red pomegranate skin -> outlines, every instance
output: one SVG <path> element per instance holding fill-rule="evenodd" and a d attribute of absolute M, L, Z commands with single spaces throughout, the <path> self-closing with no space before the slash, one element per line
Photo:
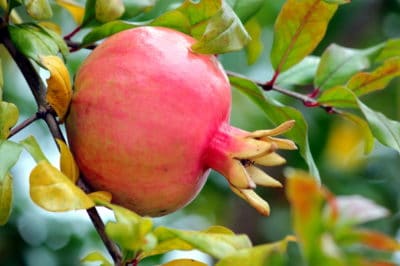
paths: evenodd
<path fill-rule="evenodd" d="M 247 137 L 250 133 L 231 127 L 228 123 L 231 104 L 231 89 L 226 75 L 215 56 L 195 53 L 190 48 L 196 41 L 191 37 L 171 29 L 159 27 L 140 27 L 118 33 L 110 37 L 98 46 L 84 61 L 76 75 L 74 93 L 66 123 L 67 134 L 70 146 L 85 181 L 95 190 L 104 190 L 112 193 L 113 202 L 128 208 L 142 215 L 161 216 L 181 208 L 187 204 L 199 193 L 205 182 L 211 167 L 228 177 L 231 186 L 241 189 L 251 189 L 255 185 L 249 176 L 235 177 L 233 162 L 237 165 L 234 154 L 245 149 L 255 149 L 242 138 Z M 256 151 L 257 157 L 274 151 L 276 145 L 271 145 L 262 153 Z"/>

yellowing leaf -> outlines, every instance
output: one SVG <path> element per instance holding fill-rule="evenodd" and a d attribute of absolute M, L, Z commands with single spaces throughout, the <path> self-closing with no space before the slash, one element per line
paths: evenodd
<path fill-rule="evenodd" d="M 251 38 L 249 42 L 246 47 L 247 57 L 247 61 L 249 65 L 250 65 L 256 62 L 256 60 L 260 57 L 263 50 L 263 43 L 261 39 L 262 28 L 260 24 L 257 20 L 257 19 L 254 18 L 250 20 L 245 24 L 245 28 L 249 34 Z"/>
<path fill-rule="evenodd" d="M 68 211 L 70 210 L 87 209 L 93 207 L 94 203 L 90 198 L 59 170 L 54 167 L 47 161 L 41 160 L 32 171 L 30 175 L 30 195 L 32 200 L 41 207 L 49 211 L 56 212 Z"/>
<path fill-rule="evenodd" d="M 59 117 L 62 122 L 66 114 L 72 97 L 72 88 L 69 73 L 63 61 L 59 57 L 55 56 L 44 56 L 40 58 L 40 60 L 42 65 L 50 71 L 50 76 L 47 80 L 48 87 L 47 92 L 46 99 L 55 111 Z"/>
<path fill-rule="evenodd" d="M 321 0 L 288 0 L 284 5 L 275 23 L 274 32 L 274 39 L 271 54 L 271 62 L 276 72 L 279 73 L 284 71 L 296 64 L 313 51 L 325 34 L 328 23 L 337 9 L 338 4 L 329 4 Z"/>
<path fill-rule="evenodd" d="M 61 139 L 56 139 L 58 145 L 60 149 L 60 169 L 62 173 L 63 173 L 75 184 L 79 177 L 79 169 L 70 150 L 63 140 L 59 140 Z"/>
<path fill-rule="evenodd" d="M 207 264 L 191 259 L 177 259 L 161 265 L 162 266 L 207 266 Z"/>
<path fill-rule="evenodd" d="M 72 0 L 56 0 L 56 3 L 60 6 L 66 9 L 72 16 L 75 22 L 79 25 L 82 23 L 85 11 L 84 7 Z"/>
<path fill-rule="evenodd" d="M 362 130 L 362 128 L 353 123 L 349 121 L 344 120 L 340 120 L 335 123 L 330 131 L 326 148 L 326 152 L 327 160 L 331 166 L 344 170 L 351 170 L 359 167 L 362 161 L 362 157 L 364 150 L 364 133 Z"/>
<path fill-rule="evenodd" d="M 26 0 L 22 1 L 24 6 L 25 6 L 27 13 L 33 18 L 38 20 L 51 18 L 53 14 L 52 11 L 50 4 L 48 0 Z"/>
<path fill-rule="evenodd" d="M 103 203 L 105 202 L 110 203 L 112 199 L 112 194 L 110 192 L 104 191 L 98 191 L 88 194 L 88 195 L 94 202 L 95 200 L 95 202 L 99 200 L 100 201 Z"/>
<path fill-rule="evenodd" d="M 122 0 L 96 0 L 95 7 L 95 15 L 97 20 L 101 22 L 108 22 L 116 19 L 120 17 L 121 17 L 125 10 L 125 8 L 124 4 Z"/>
<path fill-rule="evenodd" d="M 113 264 L 101 253 L 97 251 L 87 254 L 83 259 L 82 257 L 81 262 L 85 263 L 86 262 L 90 263 L 93 262 L 101 262 L 100 266 L 112 266 Z"/>
<path fill-rule="evenodd" d="M 39 23 L 39 25 L 47 29 L 49 29 L 58 34 L 61 36 L 62 35 L 62 31 L 61 27 L 57 24 L 52 22 L 47 21 L 43 21 Z"/>
<path fill-rule="evenodd" d="M 5 101 L 0 101 L 0 139 L 5 139 L 9 136 L 10 128 L 14 126 L 17 123 L 19 114 L 18 108 L 13 103 L 3 102 Z"/>
<path fill-rule="evenodd" d="M 354 75 L 348 82 L 347 87 L 354 92 L 358 96 L 364 95 L 371 92 L 385 88 L 390 81 L 395 77 L 400 76 L 400 58 L 397 57 L 386 61 L 384 64 L 372 72 L 368 73 L 362 72 Z"/>
<path fill-rule="evenodd" d="M 10 174 L 6 174 L 6 175 L 0 183 L 0 225 L 2 225 L 6 224 L 8 220 L 11 213 L 13 194 L 13 189 L 12 178 Z"/>

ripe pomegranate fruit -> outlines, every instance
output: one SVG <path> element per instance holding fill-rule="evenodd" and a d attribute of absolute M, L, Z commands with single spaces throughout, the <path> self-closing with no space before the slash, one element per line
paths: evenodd
<path fill-rule="evenodd" d="M 96 190 L 105 190 L 112 193 L 113 201 L 142 215 L 159 216 L 172 212 L 186 205 L 197 195 L 204 184 L 211 168 L 225 176 L 233 190 L 264 214 L 269 214 L 269 205 L 252 190 L 256 184 L 280 187 L 280 183 L 257 168 L 253 164 L 274 165 L 283 163 L 284 159 L 274 152 L 277 148 L 296 149 L 293 141 L 271 137 L 292 128 L 293 121 L 286 122 L 274 129 L 249 132 L 230 126 L 228 122 L 231 104 L 230 84 L 222 67 L 213 55 L 198 54 L 190 50 L 195 39 L 182 33 L 170 29 L 158 27 L 140 27 L 118 33 L 109 38 L 96 48 L 83 63 L 76 76 L 74 93 L 66 126 L 70 146 L 85 180 Z"/>

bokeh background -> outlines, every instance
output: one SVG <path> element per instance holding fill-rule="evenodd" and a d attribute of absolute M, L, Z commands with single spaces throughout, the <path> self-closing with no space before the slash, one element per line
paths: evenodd
<path fill-rule="evenodd" d="M 388 209 L 391 213 L 388 217 L 363 225 L 400 238 L 400 157 L 398 153 L 375 142 L 375 150 L 368 157 L 362 154 L 362 141 L 358 132 L 350 125 L 318 108 L 306 108 L 302 103 L 283 95 L 268 92 L 266 97 L 273 97 L 286 104 L 297 108 L 302 111 L 309 125 L 309 138 L 312 153 L 319 167 L 323 184 L 336 194 L 343 195 L 362 195 L 371 199 Z M 102 250 L 107 254 L 85 212 L 81 211 L 55 214 L 44 211 L 30 201 L 28 189 L 28 177 L 34 163 L 28 154 L 23 153 L 20 160 L 13 170 L 15 193 L 13 212 L 10 220 L 7 225 L 0 227 L 0 266 L 29 265 L 64 266 L 79 265 L 79 259 L 93 249 Z M 183 229 L 201 229 L 217 224 L 226 226 L 238 233 L 248 234 L 254 245 L 279 240 L 292 232 L 289 206 L 283 189 L 271 189 L 261 188 L 257 191 L 269 201 L 272 208 L 271 216 L 267 218 L 261 216 L 251 207 L 231 192 L 224 178 L 212 172 L 201 194 L 184 209 L 165 217 L 154 219 L 155 223 Z M 331 22 L 326 37 L 313 54 L 319 55 L 331 43 L 354 48 L 365 48 L 379 43 L 390 38 L 400 37 L 400 0 L 353 0 L 351 4 L 341 6 Z M 262 26 L 262 36 L 264 47 L 262 55 L 253 65 L 248 66 L 245 51 L 221 55 L 219 58 L 226 69 L 244 74 L 256 80 L 267 81 L 272 75 L 269 54 L 273 38 L 272 31 L 274 21 L 284 0 L 267 1 L 257 15 L 257 20 Z M 3 47 L 0 47 L 0 53 L 4 74 L 5 85 L 3 99 L 17 103 L 21 113 L 21 121 L 36 111 L 36 106 L 23 78 Z M 238 91 L 233 90 L 232 124 L 248 130 L 267 128 L 271 125 L 261 110 Z M 400 120 L 400 80 L 396 79 L 384 91 L 375 93 L 365 99 L 367 105 L 382 112 L 388 117 L 395 120 Z M 22 139 L 31 134 L 36 136 L 47 155 L 56 166 L 58 162 L 58 152 L 44 124 L 37 122 L 12 139 Z M 291 167 L 307 169 L 305 163 L 296 151 L 283 154 L 287 159 L 287 166 L 265 169 L 284 183 L 283 171 L 285 167 Z M 64 10 L 54 5 L 54 22 L 61 25 L 63 34 L 69 33 L 75 26 L 69 14 Z M 181 1 L 164 0 L 158 1 L 154 9 L 137 19 L 146 20 L 156 16 L 170 8 L 176 7 Z M 75 73 L 80 63 L 89 52 L 80 51 L 70 55 L 67 62 L 72 74 Z M 147 259 L 140 265 L 154 265 L 183 254 L 176 253 Z M 300 265 L 298 250 L 294 247 L 289 247 L 291 265 Z M 211 264 L 211 259 L 200 253 L 193 252 L 182 256 L 193 256 Z M 105 220 L 114 218 L 109 211 L 102 209 L 101 213 Z M 290 88 L 302 93 L 310 92 L 308 87 Z M 48 73 L 42 72 L 44 79 Z"/>

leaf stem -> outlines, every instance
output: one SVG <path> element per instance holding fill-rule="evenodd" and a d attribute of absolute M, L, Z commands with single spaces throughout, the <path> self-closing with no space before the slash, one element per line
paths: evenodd
<path fill-rule="evenodd" d="M 38 112 L 13 130 L 13 134 L 15 134 L 22 129 L 37 119 L 42 119 L 45 121 L 54 140 L 58 138 L 65 141 L 64 137 L 54 113 L 46 101 L 46 88 L 42 80 L 35 69 L 30 60 L 18 51 L 12 42 L 8 31 L 7 24 L 1 17 L 0 20 L 0 41 L 5 47 L 14 60 L 25 78 L 38 106 Z M 122 256 L 120 251 L 114 242 L 106 235 L 104 224 L 95 207 L 87 210 L 88 215 L 114 261 L 115 265 L 121 265 Z M 79 186 L 87 192 L 88 188 L 81 179 L 78 183 Z"/>

